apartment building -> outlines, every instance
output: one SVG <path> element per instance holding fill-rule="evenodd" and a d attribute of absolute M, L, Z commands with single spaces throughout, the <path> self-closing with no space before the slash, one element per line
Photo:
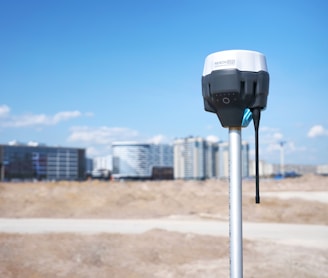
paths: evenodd
<path fill-rule="evenodd" d="M 229 142 L 222 142 L 220 143 L 219 144 L 219 164 L 218 162 L 219 168 L 217 177 L 220 178 L 228 178 L 229 176 Z M 244 141 L 243 140 L 241 147 L 241 152 L 242 172 L 242 177 L 244 178 L 249 176 L 249 146 L 248 142 Z"/>
<path fill-rule="evenodd" d="M 151 178 L 153 169 L 155 167 L 173 167 L 173 155 L 172 146 L 164 144 L 151 144 L 147 143 L 125 142 L 115 142 L 112 144 L 113 164 L 113 176 L 119 178 L 146 179 Z"/>
<path fill-rule="evenodd" d="M 218 155 L 218 144 L 216 143 L 210 142 L 200 137 L 188 137 L 186 138 L 176 139 L 174 142 L 174 177 L 177 179 L 203 179 L 215 177 L 217 175 Z"/>
<path fill-rule="evenodd" d="M 212 142 L 200 137 L 188 137 L 174 140 L 174 177 L 177 179 L 197 179 L 220 178 L 229 178 L 229 142 L 219 142 L 221 143 Z M 249 174 L 249 144 L 246 142 L 242 142 L 242 176 L 246 178 Z"/>
<path fill-rule="evenodd" d="M 86 166 L 85 149 L 62 147 L 51 147 L 35 143 L 31 144 L 27 144 L 15 143 L 16 144 L 4 145 L 0 145 L 0 152 L 1 180 L 12 180 L 16 179 L 25 180 L 29 179 L 48 180 L 80 180 L 85 178 Z"/>

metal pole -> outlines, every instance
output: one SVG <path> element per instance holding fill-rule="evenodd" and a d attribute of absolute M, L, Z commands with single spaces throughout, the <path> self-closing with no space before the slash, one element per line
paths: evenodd
<path fill-rule="evenodd" d="M 242 232 L 242 199 L 241 164 L 241 128 L 231 127 L 229 129 L 229 143 L 230 165 L 230 170 L 229 205 L 230 215 L 229 219 L 230 235 L 230 278 L 243 278 L 243 255 Z"/>

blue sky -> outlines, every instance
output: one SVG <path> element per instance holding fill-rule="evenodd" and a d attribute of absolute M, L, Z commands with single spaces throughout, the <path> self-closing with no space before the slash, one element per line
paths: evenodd
<path fill-rule="evenodd" d="M 0 144 L 14 140 L 24 142 L 35 141 L 53 145 L 80 147 L 86 148 L 89 156 L 102 156 L 110 153 L 110 143 L 118 140 L 157 142 L 172 142 L 174 138 L 192 136 L 213 137 L 228 141 L 228 130 L 221 127 L 216 115 L 204 111 L 201 87 L 201 78 L 205 57 L 210 53 L 230 49 L 248 49 L 262 52 L 266 56 L 270 78 L 270 87 L 267 109 L 262 113 L 260 135 L 260 158 L 273 163 L 279 162 L 279 141 L 285 141 L 285 163 L 328 164 L 328 92 L 327 88 L 328 68 L 328 22 L 326 1 L 194 1 L 190 0 L 90 1 L 80 0 L 34 1 L 13 1 L 0 1 Z M 253 149 L 253 127 L 251 125 L 243 131 L 243 139 L 248 141 Z"/>

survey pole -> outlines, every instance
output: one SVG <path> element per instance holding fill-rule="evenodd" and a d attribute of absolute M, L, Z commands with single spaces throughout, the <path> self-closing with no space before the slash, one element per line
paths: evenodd
<path fill-rule="evenodd" d="M 229 127 L 229 153 L 230 173 L 229 196 L 229 211 L 230 243 L 230 278 L 243 278 L 243 263 L 242 220 L 242 177 L 241 164 L 242 166 L 241 157 L 241 127 Z"/>
<path fill-rule="evenodd" d="M 229 206 L 230 248 L 230 278 L 243 278 L 242 210 L 242 183 L 241 138 L 241 127 L 247 127 L 250 121 L 253 120 L 256 137 L 255 143 L 256 153 L 256 193 L 255 202 L 260 203 L 259 193 L 258 144 L 259 126 L 261 111 L 266 108 L 268 94 L 269 92 L 269 75 L 267 68 L 265 56 L 260 52 L 245 50 L 228 50 L 212 53 L 206 57 L 204 67 L 202 78 L 202 93 L 205 111 L 215 113 L 218 117 L 222 127 L 229 128 L 230 181 L 229 190 Z"/>

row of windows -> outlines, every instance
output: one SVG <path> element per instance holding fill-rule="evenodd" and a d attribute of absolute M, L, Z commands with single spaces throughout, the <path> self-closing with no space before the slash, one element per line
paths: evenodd
<path fill-rule="evenodd" d="M 48 178 L 50 180 L 54 179 L 55 180 L 59 179 L 66 180 L 68 179 L 73 180 L 77 179 L 79 177 L 76 175 L 48 175 L 47 179 Z"/>
<path fill-rule="evenodd" d="M 54 165 L 52 166 L 61 165 L 66 165 L 64 166 L 71 165 L 78 165 L 79 161 L 75 160 L 71 161 L 63 161 L 57 160 L 59 161 L 47 161 L 47 163 L 45 164 L 50 165 Z"/>
<path fill-rule="evenodd" d="M 50 169 L 78 169 L 78 166 L 76 165 L 66 165 L 61 164 L 57 165 L 51 165 L 46 168 Z"/>

